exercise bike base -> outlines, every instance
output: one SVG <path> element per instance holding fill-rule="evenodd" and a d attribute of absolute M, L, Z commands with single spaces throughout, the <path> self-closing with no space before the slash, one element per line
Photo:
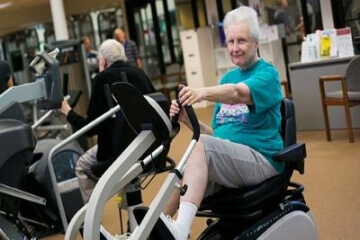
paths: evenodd
<path fill-rule="evenodd" d="M 310 240 L 316 240 L 318 239 L 316 227 L 314 223 L 312 212 L 307 212 L 307 213 L 300 211 L 296 211 L 284 216 L 260 236 L 257 240 L 285 240 L 289 239 L 296 240 L 301 240 L 305 239 Z"/>
<path fill-rule="evenodd" d="M 289 239 L 300 240 L 304 239 L 311 240 L 318 240 L 316 225 L 311 211 L 304 204 L 297 202 L 292 202 L 285 205 L 285 207 L 279 209 L 264 217 L 250 225 L 246 226 L 246 220 L 244 223 L 236 221 L 230 221 L 230 222 L 220 219 L 210 222 L 207 229 L 199 236 L 198 240 L 217 240 L 221 239 L 250 240 L 258 239 L 259 240 L 285 240 Z"/>

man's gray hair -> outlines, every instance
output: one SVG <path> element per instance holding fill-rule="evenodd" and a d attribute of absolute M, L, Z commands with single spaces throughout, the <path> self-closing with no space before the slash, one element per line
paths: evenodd
<path fill-rule="evenodd" d="M 99 55 L 100 55 L 106 59 L 109 65 L 110 65 L 115 62 L 120 60 L 125 61 L 127 60 L 125 53 L 124 46 L 120 43 L 117 41 L 113 39 L 107 39 L 109 40 L 105 40 L 100 46 L 99 51 Z"/>
<path fill-rule="evenodd" d="M 248 25 L 249 29 L 250 36 L 253 40 L 258 41 L 259 39 L 260 31 L 257 13 L 253 8 L 245 6 L 242 6 L 238 8 L 231 11 L 226 14 L 224 19 L 223 24 L 225 35 L 226 37 L 227 35 L 227 30 L 229 26 L 236 25 L 240 23 L 244 23 Z"/>

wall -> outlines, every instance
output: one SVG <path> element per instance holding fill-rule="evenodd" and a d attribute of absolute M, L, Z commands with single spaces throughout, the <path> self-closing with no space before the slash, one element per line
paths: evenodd
<path fill-rule="evenodd" d="M 334 28 L 333 18 L 331 4 L 331 0 L 320 0 L 321 13 L 322 17 L 323 28 L 325 29 L 329 29 Z"/>

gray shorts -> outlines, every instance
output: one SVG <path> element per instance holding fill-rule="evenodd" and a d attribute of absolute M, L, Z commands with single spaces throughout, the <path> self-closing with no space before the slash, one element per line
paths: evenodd
<path fill-rule="evenodd" d="M 205 194 L 205 196 L 213 195 L 215 193 L 223 186 L 229 188 L 238 188 L 246 186 L 252 186 L 258 184 L 271 177 L 279 174 L 276 170 L 263 155 L 251 148 L 245 145 L 235 143 L 208 135 L 201 135 L 201 139 L 203 144 L 208 165 L 209 173 L 208 177 L 209 181 Z"/>

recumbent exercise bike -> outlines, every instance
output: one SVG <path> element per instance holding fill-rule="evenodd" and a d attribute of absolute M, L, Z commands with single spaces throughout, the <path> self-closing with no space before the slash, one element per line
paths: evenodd
<path fill-rule="evenodd" d="M 275 161 L 285 161 L 285 171 L 281 174 L 272 178 L 257 186 L 239 189 L 223 189 L 215 195 L 204 200 L 197 215 L 219 219 L 210 223 L 208 228 L 200 235 L 198 239 L 317 239 L 317 231 L 311 211 L 306 205 L 302 193 L 303 189 L 301 185 L 290 181 L 293 171 L 296 170 L 303 174 L 306 154 L 305 144 L 296 144 L 296 129 L 293 102 L 285 98 L 281 105 L 282 120 L 281 133 L 284 139 L 285 148 L 274 156 Z M 88 204 L 88 210 L 82 211 L 82 218 L 85 216 L 84 231 L 85 239 L 98 239 L 101 217 L 105 202 L 117 191 L 122 188 L 135 177 L 134 170 L 140 167 L 144 162 L 133 164 L 147 145 L 141 139 L 140 143 L 132 145 L 126 153 L 121 155 L 120 160 L 110 167 L 100 179 Z M 130 239 L 146 239 L 149 235 L 149 239 L 174 239 L 170 233 L 158 219 L 164 205 L 170 197 L 172 191 L 181 177 L 181 173 L 186 160 L 198 138 L 198 127 L 194 127 L 194 137 L 190 145 L 176 169 L 170 173 L 167 179 L 148 209 L 140 208 L 134 210 L 135 216 L 140 225 L 136 227 Z M 142 120 L 136 118 L 145 116 L 134 113 L 136 108 L 143 108 L 139 105 L 144 104 L 143 109 L 147 103 L 141 95 L 133 91 L 128 87 L 120 84 L 115 87 L 114 95 L 129 121 L 137 123 L 141 126 Z M 171 126 L 168 118 L 161 118 L 166 126 Z M 137 150 L 141 151 L 137 157 L 132 156 Z M 180 187 L 183 193 L 187 191 L 184 187 Z M 164 127 L 163 132 L 168 134 L 172 131 L 164 131 Z M 164 115 L 159 109 L 158 114 Z"/>

